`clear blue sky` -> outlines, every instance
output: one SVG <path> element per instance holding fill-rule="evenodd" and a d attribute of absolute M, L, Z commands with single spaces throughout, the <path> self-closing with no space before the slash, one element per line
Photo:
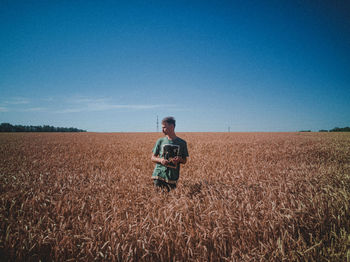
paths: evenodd
<path fill-rule="evenodd" d="M 174 116 L 177 120 L 177 131 L 227 131 L 229 125 L 232 131 L 296 131 L 304 129 L 319 130 L 350 126 L 350 1 L 132 1 L 32 1 L 0 0 L 0 122 L 27 125 L 50 125 L 64 127 L 75 127 L 99 132 L 156 131 L 156 117 Z"/>

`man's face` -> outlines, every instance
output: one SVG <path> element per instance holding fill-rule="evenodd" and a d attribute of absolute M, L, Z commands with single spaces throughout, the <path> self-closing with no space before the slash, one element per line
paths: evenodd
<path fill-rule="evenodd" d="M 174 130 L 174 126 L 165 122 L 166 123 L 162 123 L 162 132 L 165 134 L 163 135 L 167 135 L 169 134 Z"/>

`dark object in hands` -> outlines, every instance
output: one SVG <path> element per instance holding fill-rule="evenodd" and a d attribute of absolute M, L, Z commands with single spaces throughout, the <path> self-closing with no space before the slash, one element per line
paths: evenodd
<path fill-rule="evenodd" d="M 167 166 L 172 168 L 176 168 L 177 166 L 176 164 L 172 163 L 173 158 L 179 156 L 180 147 L 179 145 L 175 145 L 167 144 L 163 146 L 163 158 L 169 161 L 169 164 Z"/>

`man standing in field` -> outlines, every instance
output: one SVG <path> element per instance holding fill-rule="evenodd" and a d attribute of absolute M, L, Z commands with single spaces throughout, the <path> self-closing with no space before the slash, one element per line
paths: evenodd
<path fill-rule="evenodd" d="M 152 175 L 152 178 L 156 187 L 160 188 L 164 188 L 169 191 L 172 189 L 176 188 L 176 185 L 179 178 L 180 164 L 185 164 L 188 156 L 187 143 L 182 139 L 176 136 L 175 131 L 175 119 L 172 117 L 167 117 L 162 120 L 162 131 L 165 136 L 157 140 L 157 141 L 152 151 L 152 155 L 151 159 L 156 165 Z"/>

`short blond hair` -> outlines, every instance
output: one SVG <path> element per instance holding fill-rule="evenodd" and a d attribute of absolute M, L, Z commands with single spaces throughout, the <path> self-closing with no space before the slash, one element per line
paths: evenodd
<path fill-rule="evenodd" d="M 169 124 L 174 125 L 175 128 L 176 125 L 176 121 L 174 117 L 168 116 L 170 117 L 166 117 L 162 120 L 162 124 L 165 123 Z"/>

